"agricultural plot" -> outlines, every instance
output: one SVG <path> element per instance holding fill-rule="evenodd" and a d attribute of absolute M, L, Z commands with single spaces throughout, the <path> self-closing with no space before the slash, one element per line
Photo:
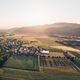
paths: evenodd
<path fill-rule="evenodd" d="M 35 38 L 42 43 L 42 46 L 44 42 L 44 45 L 49 46 L 61 46 L 62 44 L 56 42 L 57 38 L 56 37 L 52 38 L 50 37 L 46 37 L 48 38 Z"/>
<path fill-rule="evenodd" d="M 68 72 L 76 72 L 76 70 L 70 62 L 71 61 L 69 61 L 64 57 L 65 58 L 57 57 L 49 57 L 41 56 L 40 58 L 41 62 L 40 63 L 42 70 L 47 71 L 45 70 L 49 71 L 52 70 L 50 71 L 55 71 Z"/>
<path fill-rule="evenodd" d="M 72 62 L 75 64 L 79 69 L 80 67 L 80 59 L 77 59 Z"/>
<path fill-rule="evenodd" d="M 4 65 L 4 67 L 13 68 L 19 69 L 32 70 L 38 70 L 38 57 L 36 56 L 31 56 L 17 55 L 12 55 L 6 62 Z"/>
<path fill-rule="evenodd" d="M 80 80 L 80 74 L 78 73 L 74 73 L 70 72 L 70 73 L 61 72 L 55 71 L 57 72 L 44 72 L 30 71 L 17 69 L 7 68 L 3 68 L 4 72 L 5 72 L 3 76 L 1 77 L 3 77 L 2 80 Z M 0 78 L 0 80 L 1 80 L 1 79 Z"/>
<path fill-rule="evenodd" d="M 71 51 L 76 52 L 80 52 L 80 50 L 67 46 L 62 46 L 64 45 L 60 46 L 50 46 L 50 47 L 63 50 L 64 51 Z"/>

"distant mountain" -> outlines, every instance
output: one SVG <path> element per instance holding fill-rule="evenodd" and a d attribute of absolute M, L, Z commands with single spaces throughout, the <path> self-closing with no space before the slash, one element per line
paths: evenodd
<path fill-rule="evenodd" d="M 72 35 L 80 35 L 80 24 L 72 23 L 57 23 L 53 24 L 49 24 L 36 26 L 28 27 L 14 28 L 7 30 L 5 31 L 11 34 L 13 33 L 18 34 L 25 34 L 34 36 L 35 35 L 40 36 L 44 35 L 53 36 L 55 34 L 59 34 Z"/>
<path fill-rule="evenodd" d="M 49 32 L 47 33 L 51 35 L 54 34 L 59 34 L 72 35 L 80 35 L 80 24 L 72 23 L 57 23 L 50 25 L 52 27 L 48 28 L 47 32 Z"/>
<path fill-rule="evenodd" d="M 9 30 L 9 33 L 21 34 L 34 35 L 32 36 L 39 35 L 37 36 L 46 35 L 46 30 L 48 27 L 44 25 L 45 26 L 36 26 L 28 27 L 24 27 L 12 29 Z"/>

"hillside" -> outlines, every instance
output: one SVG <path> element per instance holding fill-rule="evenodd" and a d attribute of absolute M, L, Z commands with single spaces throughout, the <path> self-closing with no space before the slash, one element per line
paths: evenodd
<path fill-rule="evenodd" d="M 7 32 L 13 34 L 11 33 L 20 34 L 25 34 L 34 36 L 35 35 L 39 36 L 46 35 L 52 36 L 54 34 L 59 34 L 72 35 L 80 35 L 80 24 L 72 23 L 57 23 L 53 24 L 42 25 L 29 27 L 13 28 L 5 31 Z"/>
<path fill-rule="evenodd" d="M 19 28 L 11 29 L 8 31 L 9 33 L 22 34 L 33 35 L 31 36 L 39 35 L 37 36 L 42 35 L 46 35 L 46 30 L 48 27 L 44 25 L 42 26 L 37 26 L 27 27 L 23 27 Z"/>
<path fill-rule="evenodd" d="M 52 35 L 53 34 L 59 34 L 72 35 L 79 35 L 80 33 L 80 24 L 70 23 L 56 23 L 52 25 L 50 25 L 51 27 L 47 29 L 48 33 L 48 34 Z"/>

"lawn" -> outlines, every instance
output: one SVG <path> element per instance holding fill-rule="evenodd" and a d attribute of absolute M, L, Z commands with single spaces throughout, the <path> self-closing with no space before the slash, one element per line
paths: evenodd
<path fill-rule="evenodd" d="M 32 70 L 38 70 L 38 57 L 36 56 L 31 56 L 17 55 L 12 55 L 6 62 L 4 65 L 4 67 L 13 68 L 19 69 Z"/>

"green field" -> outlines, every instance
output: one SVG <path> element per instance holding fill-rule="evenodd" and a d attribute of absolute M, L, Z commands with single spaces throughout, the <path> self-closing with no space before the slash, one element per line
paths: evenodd
<path fill-rule="evenodd" d="M 20 69 L 3 68 L 3 69 L 5 73 L 3 74 L 3 76 L 2 75 L 3 79 L 2 80 L 80 80 L 80 74 L 79 73 L 63 73 L 63 72 L 38 72 L 38 71 L 27 71 L 27 70 L 20 70 Z M 1 80 L 1 79 L 0 80 Z"/>
<path fill-rule="evenodd" d="M 4 65 L 4 67 L 13 68 L 19 69 L 32 70 L 38 70 L 39 69 L 38 66 L 38 57 L 36 56 L 31 56 L 17 55 L 12 55 L 6 62 Z"/>

